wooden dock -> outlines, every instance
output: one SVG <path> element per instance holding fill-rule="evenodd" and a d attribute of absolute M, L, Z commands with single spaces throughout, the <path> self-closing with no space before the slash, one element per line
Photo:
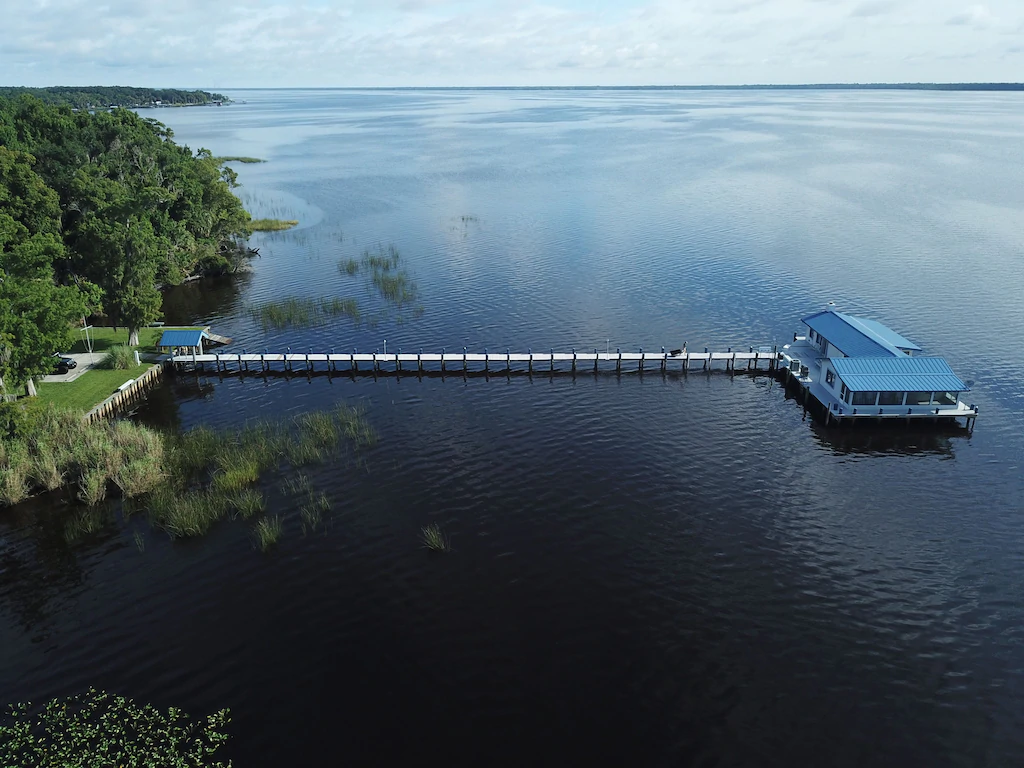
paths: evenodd
<path fill-rule="evenodd" d="M 178 368 L 204 368 L 211 364 L 216 371 L 225 373 L 314 371 L 361 373 L 459 373 L 564 372 L 590 371 L 620 372 L 627 370 L 692 371 L 776 371 L 778 355 L 776 347 L 751 348 L 746 351 L 714 351 L 692 352 L 685 350 L 650 352 L 597 352 L 554 352 L 528 352 L 472 353 L 465 348 L 460 352 L 412 353 L 395 352 L 351 353 L 293 353 L 289 350 L 283 353 L 216 353 L 174 355 L 169 361 Z"/>

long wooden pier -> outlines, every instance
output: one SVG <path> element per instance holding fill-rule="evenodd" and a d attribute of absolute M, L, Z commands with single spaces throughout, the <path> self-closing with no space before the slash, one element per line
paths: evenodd
<path fill-rule="evenodd" d="M 202 368 L 211 363 L 218 372 L 258 373 L 304 371 L 341 371 L 353 373 L 372 373 L 489 372 L 498 373 L 520 371 L 527 373 L 593 371 L 593 372 L 656 369 L 661 371 L 720 370 L 732 372 L 762 370 L 775 371 L 778 363 L 778 353 L 775 347 L 750 348 L 746 351 L 715 351 L 691 352 L 685 349 L 655 352 L 624 352 L 618 349 L 614 352 L 554 352 L 493 352 L 471 353 L 465 347 L 461 352 L 413 353 L 394 352 L 352 353 L 294 353 L 289 350 L 283 353 L 264 353 L 182 354 L 172 356 L 169 361 L 178 368 L 189 367 Z"/>

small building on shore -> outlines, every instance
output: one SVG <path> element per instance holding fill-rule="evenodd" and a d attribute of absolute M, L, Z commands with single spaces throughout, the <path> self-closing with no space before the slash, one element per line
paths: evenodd
<path fill-rule="evenodd" d="M 878 321 L 840 313 L 831 307 L 802 319 L 808 330 L 806 335 L 795 335 L 793 342 L 783 347 L 780 364 L 799 385 L 825 408 L 826 421 L 871 418 L 879 419 L 896 418 L 965 419 L 965 423 L 972 424 L 977 415 L 977 406 L 964 404 L 959 397 L 970 390 L 942 357 L 919 355 L 921 347 Z"/>
<path fill-rule="evenodd" d="M 157 345 L 158 351 L 173 354 L 193 354 L 200 355 L 204 354 L 203 350 L 204 340 L 208 338 L 207 331 L 203 329 L 171 329 L 163 332 Z"/>

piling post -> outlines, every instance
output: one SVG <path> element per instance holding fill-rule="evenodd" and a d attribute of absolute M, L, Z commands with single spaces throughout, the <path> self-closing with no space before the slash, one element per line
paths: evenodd
<path fill-rule="evenodd" d="M 617 374 L 621 372 L 621 360 L 622 358 L 621 353 L 621 349 L 617 347 L 617 353 L 616 370 Z"/>
<path fill-rule="evenodd" d="M 243 362 L 242 357 L 246 355 L 246 349 L 243 348 L 241 356 L 239 356 L 239 372 L 242 372 L 243 368 Z M 244 370 L 248 372 L 248 361 L 244 361 Z"/>
<path fill-rule="evenodd" d="M 398 348 L 398 352 L 396 356 L 396 372 L 402 372 L 401 363 L 401 356 L 402 352 L 401 348 Z"/>
<path fill-rule="evenodd" d="M 487 348 L 484 348 L 485 364 L 485 373 L 489 373 L 489 356 Z"/>
<path fill-rule="evenodd" d="M 664 345 L 661 349 L 662 356 L 662 360 L 660 366 L 662 373 L 665 373 L 667 364 L 667 358 Z"/>
<path fill-rule="evenodd" d="M 710 358 L 711 357 L 706 357 L 704 361 L 704 370 L 707 370 L 709 366 Z M 708 353 L 708 347 L 705 347 L 704 350 L 705 355 L 709 354 Z"/>
<path fill-rule="evenodd" d="M 594 350 L 595 359 L 594 357 L 594 373 L 596 374 L 598 371 L 598 351 L 596 347 Z"/>
<path fill-rule="evenodd" d="M 639 350 L 639 361 L 638 368 L 639 372 L 643 373 L 644 363 L 644 358 L 643 349 L 642 346 Z"/>
<path fill-rule="evenodd" d="M 463 349 L 463 354 L 462 365 L 464 376 L 467 372 L 467 348 L 465 345 Z"/>
<path fill-rule="evenodd" d="M 575 374 L 577 367 L 577 357 L 575 348 L 572 348 L 573 359 L 572 362 L 572 370 Z"/>
<path fill-rule="evenodd" d="M 441 365 L 441 370 L 443 374 L 446 370 L 446 362 L 445 360 L 446 348 L 442 348 Z"/>
<path fill-rule="evenodd" d="M 417 363 L 418 373 L 421 375 L 423 371 L 423 366 L 421 357 L 422 355 L 422 348 L 419 348 L 417 355 Z"/>
<path fill-rule="evenodd" d="M 529 359 L 528 364 L 528 371 L 531 375 L 533 371 L 533 363 L 532 348 L 528 348 Z"/>
<path fill-rule="evenodd" d="M 354 348 L 352 355 L 350 359 L 351 365 L 351 371 L 354 373 L 358 373 L 358 362 L 356 358 L 357 348 Z"/>
<path fill-rule="evenodd" d="M 553 362 L 554 364 L 553 355 L 553 348 L 549 348 L 550 357 L 549 361 L 550 365 L 549 370 L 552 374 L 554 371 L 554 367 Z"/>
<path fill-rule="evenodd" d="M 312 347 L 309 347 L 306 356 L 306 367 L 307 371 L 312 371 L 313 365 L 310 359 L 312 352 Z"/>
<path fill-rule="evenodd" d="M 507 361 L 506 364 L 506 369 L 507 373 L 511 373 L 510 351 L 508 347 L 506 350 Z"/>
<path fill-rule="evenodd" d="M 377 355 L 379 354 L 379 348 L 372 353 L 373 371 L 375 375 L 379 370 L 379 363 L 377 359 Z"/>

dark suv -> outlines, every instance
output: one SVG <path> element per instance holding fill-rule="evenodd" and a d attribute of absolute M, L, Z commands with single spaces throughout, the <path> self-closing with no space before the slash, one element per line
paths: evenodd
<path fill-rule="evenodd" d="M 54 353 L 54 358 L 58 359 L 55 369 L 55 373 L 60 374 L 64 374 L 77 367 L 77 362 L 74 358 L 62 356 L 60 353 Z"/>

